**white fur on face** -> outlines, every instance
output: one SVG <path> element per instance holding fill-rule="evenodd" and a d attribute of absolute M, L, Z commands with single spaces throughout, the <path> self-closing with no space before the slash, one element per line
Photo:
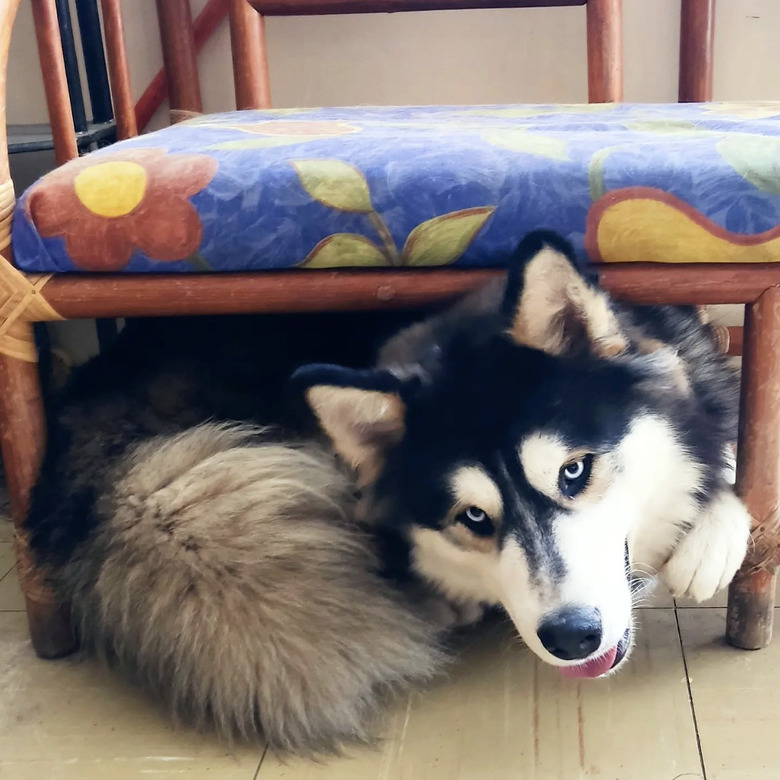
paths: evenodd
<path fill-rule="evenodd" d="M 625 546 L 628 541 L 632 561 L 647 567 L 677 544 L 680 527 L 700 511 L 693 497 L 701 478 L 701 468 L 690 459 L 668 423 L 656 416 L 646 415 L 635 420 L 615 450 L 598 456 L 594 471 L 599 482 L 597 490 L 585 490 L 580 501 L 573 499 L 553 521 L 552 538 L 557 555 L 563 560 L 565 572 L 558 580 L 548 570 L 532 570 L 531 562 L 516 537 L 509 536 L 498 554 L 462 549 L 451 543 L 442 532 L 429 529 L 415 529 L 412 534 L 414 568 L 451 597 L 502 604 L 510 615 L 525 643 L 545 661 L 556 666 L 570 665 L 545 651 L 536 633 L 545 616 L 565 607 L 597 608 L 602 618 L 603 638 L 599 653 L 617 645 L 630 625 L 632 601 L 625 565 Z M 530 448 L 521 447 L 524 472 L 537 488 L 551 497 L 557 489 L 557 471 L 572 457 L 558 437 L 535 434 Z M 568 504 L 559 496 L 562 506 Z"/>
<path fill-rule="evenodd" d="M 601 505 L 570 514 L 561 514 L 553 520 L 553 534 L 556 551 L 565 564 L 565 574 L 560 581 L 553 580 L 547 572 L 531 572 L 525 552 L 514 538 L 508 540 L 501 554 L 500 571 L 503 603 L 525 643 L 546 662 L 558 666 L 567 666 L 577 662 L 563 661 L 548 653 L 537 637 L 538 628 L 545 618 L 561 609 L 581 607 L 598 609 L 601 616 L 603 639 L 597 652 L 605 651 L 617 645 L 630 625 L 632 603 L 631 592 L 626 575 L 624 559 L 626 528 L 621 519 L 621 508 L 618 502 L 606 501 Z"/>
<path fill-rule="evenodd" d="M 495 578 L 498 555 L 497 545 L 488 539 L 477 540 L 474 536 L 475 545 L 458 544 L 455 537 L 434 529 L 412 528 L 412 561 L 414 569 L 422 576 L 436 585 L 445 595 L 454 600 L 497 604 L 500 600 Z M 476 465 L 465 465 L 458 468 L 450 478 L 450 490 L 453 500 L 453 514 L 475 507 L 485 512 L 496 526 L 500 523 L 503 512 L 503 502 L 499 488 L 485 470 Z M 469 532 L 462 528 L 466 538 Z"/>
<path fill-rule="evenodd" d="M 627 437 L 624 458 L 631 467 L 620 481 L 624 488 L 627 502 L 638 509 L 631 523 L 628 539 L 632 564 L 643 571 L 654 574 L 666 559 L 679 539 L 682 528 L 694 521 L 700 511 L 695 495 L 702 481 L 702 467 L 692 460 L 680 443 L 668 424 L 658 417 L 647 416 L 634 426 L 639 436 Z"/>
<path fill-rule="evenodd" d="M 479 466 L 461 466 L 453 475 L 451 479 L 451 488 L 457 507 L 465 509 L 472 506 L 482 509 L 494 522 L 500 520 L 503 512 L 503 502 L 499 488 L 490 476 Z"/>
<path fill-rule="evenodd" d="M 561 466 L 569 459 L 569 450 L 560 437 L 541 433 L 536 433 L 526 438 L 522 443 L 519 449 L 519 456 L 527 479 L 537 490 L 554 499 L 558 497 L 559 492 L 558 483 L 558 478 Z"/>
<path fill-rule="evenodd" d="M 518 545 L 507 545 L 502 556 L 502 570 L 506 607 L 529 646 L 550 664 L 568 665 L 546 652 L 536 636 L 535 629 L 546 615 L 564 607 L 579 606 L 598 609 L 602 617 L 603 639 L 599 651 L 604 651 L 616 645 L 630 625 L 632 598 L 625 570 L 624 549 L 627 541 L 632 561 L 644 567 L 652 564 L 661 551 L 668 551 L 676 543 L 681 526 L 699 510 L 693 495 L 701 480 L 701 468 L 690 459 L 668 423 L 656 416 L 646 415 L 634 421 L 616 449 L 598 460 L 608 459 L 608 468 L 598 476 L 602 483 L 595 496 L 586 488 L 581 502 L 574 501 L 574 511 L 561 514 L 554 522 L 555 545 L 567 572 L 560 583 L 528 587 L 531 577 Z M 558 451 L 557 458 L 561 460 L 560 441 L 553 436 L 544 445 L 539 441 L 523 453 L 525 457 Z M 538 463 L 531 465 L 524 457 L 523 464 L 527 474 L 543 479 L 550 485 L 549 469 Z M 506 590 L 513 580 L 522 585 L 510 595 Z"/>
<path fill-rule="evenodd" d="M 492 604 L 502 603 L 501 592 L 498 581 L 498 570 L 499 554 L 495 551 L 488 552 L 459 547 L 438 530 L 416 527 L 411 531 L 412 553 L 412 567 L 420 575 L 435 585 L 448 597 L 457 601 L 471 601 Z"/>

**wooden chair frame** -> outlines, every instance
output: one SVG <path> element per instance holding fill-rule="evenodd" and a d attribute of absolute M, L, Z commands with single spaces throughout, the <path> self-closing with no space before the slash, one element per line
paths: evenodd
<path fill-rule="evenodd" d="M 34 647 L 41 657 L 57 657 L 75 648 L 66 605 L 59 604 L 29 556 L 22 526 L 44 447 L 45 424 L 32 327 L 34 322 L 81 318 L 374 309 L 410 306 L 453 299 L 498 273 L 478 270 L 293 272 L 198 275 L 30 275 L 14 269 L 9 230 L 14 198 L 9 169 L 5 123 L 0 121 L 0 438 L 14 523 L 18 565 Z M 780 548 L 777 518 L 780 484 L 780 265 L 655 265 L 638 263 L 597 268 L 602 286 L 617 298 L 637 303 L 746 304 L 746 316 L 737 477 L 737 488 L 755 521 L 751 551 L 729 592 L 728 640 L 742 648 L 762 648 L 771 638 L 776 570 Z M 192 18 L 187 0 L 157 0 L 171 106 L 180 109 L 201 111 Z M 57 162 L 63 163 L 77 155 L 53 0 L 32 0 Z M 621 0 L 588 0 L 589 96 L 594 103 L 622 99 Z M 229 4 L 237 103 L 240 108 L 267 107 L 270 101 L 261 16 L 243 0 L 223 0 Z M 714 0 L 683 0 L 680 90 L 681 100 L 710 100 Z M 383 10 L 585 4 L 561 0 L 277 0 L 249 0 L 264 14 L 365 12 Z M 101 0 L 118 137 L 136 135 L 136 121 L 125 57 L 119 0 Z M 9 42 L 19 0 L 0 0 L 0 105 L 5 115 L 5 89 Z"/>

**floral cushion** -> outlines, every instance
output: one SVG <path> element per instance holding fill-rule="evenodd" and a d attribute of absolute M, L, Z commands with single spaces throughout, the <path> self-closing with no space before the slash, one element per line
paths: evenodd
<path fill-rule="evenodd" d="M 32 272 L 154 272 L 223 271 L 345 267 L 498 267 L 525 231 L 545 226 L 568 236 L 583 255 L 602 262 L 780 262 L 780 103 L 768 103 L 663 105 L 583 105 L 316 109 L 236 112 L 204 116 L 106 148 L 59 168 L 31 187 L 19 200 L 13 225 L 13 251 L 18 267 Z"/>

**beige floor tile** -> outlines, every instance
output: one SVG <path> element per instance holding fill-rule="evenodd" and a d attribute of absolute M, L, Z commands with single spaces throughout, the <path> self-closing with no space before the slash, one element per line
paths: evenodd
<path fill-rule="evenodd" d="M 12 544 L 0 541 L 0 579 L 2 579 L 12 568 L 14 564 L 14 554 Z"/>
<path fill-rule="evenodd" d="M 7 518 L 0 516 L 0 543 L 11 543 L 13 534 L 13 525 Z"/>
<path fill-rule="evenodd" d="M 681 608 L 695 608 L 699 607 L 718 608 L 725 609 L 727 605 L 728 590 L 724 589 L 719 592 L 710 600 L 700 603 L 695 602 L 690 599 L 677 599 L 677 606 Z M 775 600 L 775 604 L 780 606 L 780 578 L 778 578 Z M 777 776 L 780 778 L 780 771 Z"/>
<path fill-rule="evenodd" d="M 702 778 L 674 614 L 672 610 L 643 610 L 638 647 L 629 667 L 613 679 L 578 683 L 564 679 L 555 670 L 540 663 L 516 641 L 510 627 L 490 626 L 471 642 L 449 678 L 403 702 L 388 719 L 384 742 L 378 751 L 358 751 L 352 758 L 335 760 L 319 766 L 298 762 L 282 764 L 269 754 L 263 762 L 257 780 L 579 780 L 584 777 L 605 780 L 671 780 L 676 777 Z"/>
<path fill-rule="evenodd" d="M 8 612 L 21 611 L 25 610 L 24 603 L 24 599 L 20 590 L 17 576 L 13 566 L 4 576 L 0 575 L 0 613 Z M 12 556 L 9 560 L 13 561 Z"/>
<path fill-rule="evenodd" d="M 727 602 L 727 589 L 717 593 L 709 600 L 702 602 L 697 602 L 688 598 L 681 598 L 676 600 L 676 606 L 681 609 L 706 608 L 716 608 L 725 609 Z"/>
<path fill-rule="evenodd" d="M 215 760 L 182 759 L 168 756 L 125 760 L 118 759 L 72 760 L 61 762 L 44 761 L 14 762 L 0 762 L 0 780 L 181 780 L 254 780 L 257 760 L 250 766 L 241 766 L 227 759 Z"/>
<path fill-rule="evenodd" d="M 14 554 L 12 544 L 8 542 L 0 541 L 0 612 L 24 610 L 23 600 L 14 569 Z M 0 525 L 5 524 L 0 520 Z"/>
<path fill-rule="evenodd" d="M 776 636 L 769 648 L 754 652 L 736 650 L 724 644 L 725 610 L 720 609 L 680 610 L 679 616 L 702 749 L 708 780 L 778 780 L 780 776 L 780 742 L 778 738 L 780 718 L 780 636 Z"/>
<path fill-rule="evenodd" d="M 213 737 L 186 729 L 174 730 L 156 706 L 144 694 L 93 662 L 74 659 L 51 662 L 40 661 L 34 656 L 27 639 L 24 614 L 5 613 L 0 615 L 0 777 L 22 780 L 29 778 L 56 780 L 121 780 L 149 775 L 158 780 L 179 777 L 184 773 L 188 778 L 215 777 L 227 780 L 252 780 L 261 754 L 261 746 L 228 748 Z"/>

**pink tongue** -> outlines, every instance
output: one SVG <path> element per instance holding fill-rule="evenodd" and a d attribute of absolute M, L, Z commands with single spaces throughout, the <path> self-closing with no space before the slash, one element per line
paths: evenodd
<path fill-rule="evenodd" d="M 601 676 L 611 669 L 617 655 L 618 649 L 616 645 L 605 654 L 597 658 L 575 666 L 559 667 L 559 670 L 564 677 L 571 678 L 595 678 Z"/>

